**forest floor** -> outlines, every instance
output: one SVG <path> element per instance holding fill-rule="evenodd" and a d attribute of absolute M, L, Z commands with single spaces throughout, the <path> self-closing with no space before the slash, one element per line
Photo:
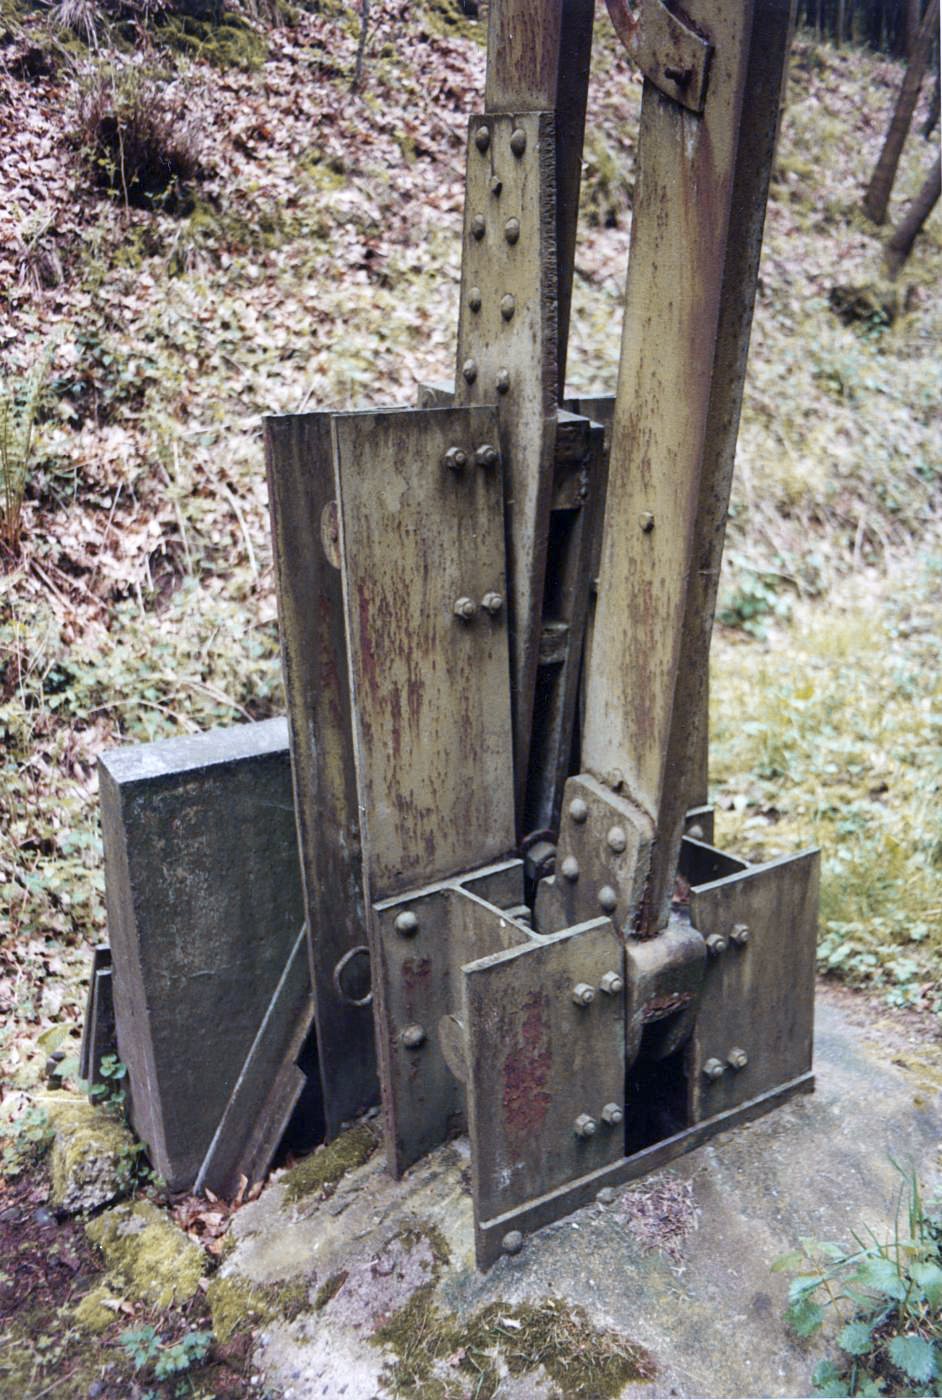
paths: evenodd
<path fill-rule="evenodd" d="M 3 547 L 0 586 L 0 1115 L 10 1125 L 27 1110 L 50 1051 L 76 1044 L 91 948 L 105 936 L 95 762 L 104 748 L 278 713 L 283 707 L 261 429 L 263 413 L 415 402 L 417 382 L 451 377 L 457 309 L 466 117 L 482 105 L 484 26 L 461 18 L 450 0 L 374 0 L 359 93 L 351 92 L 360 21 L 341 0 L 197 31 L 95 29 L 98 6 L 37 10 L 1 0 L 0 42 L 0 399 L 18 412 L 34 384 L 38 394 L 17 548 Z M 881 276 L 884 231 L 870 225 L 859 208 L 901 77 L 899 64 L 850 46 L 838 51 L 799 32 L 793 49 L 787 103 L 768 215 L 712 664 L 711 781 L 720 845 L 751 858 L 820 843 L 823 853 L 820 971 L 924 1014 L 936 1028 L 942 1011 L 942 513 L 942 228 L 937 210 L 893 288 Z M 600 7 L 593 63 L 569 360 L 572 391 L 614 389 L 630 220 L 640 83 Z M 180 182 L 156 203 L 130 177 L 130 150 L 107 145 L 108 115 L 152 124 L 179 158 Z M 913 133 L 905 149 L 890 214 L 894 222 L 922 182 L 933 149 Z M 71 12 L 83 36 L 55 26 Z"/>

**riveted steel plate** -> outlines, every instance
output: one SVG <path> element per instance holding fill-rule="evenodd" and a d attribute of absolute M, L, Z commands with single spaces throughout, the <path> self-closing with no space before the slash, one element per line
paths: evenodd
<path fill-rule="evenodd" d="M 380 1010 L 379 1046 L 385 1111 L 387 1161 L 395 1176 L 447 1138 L 463 1122 L 464 1094 L 440 1050 L 437 1031 L 441 1018 L 456 1009 L 460 993 L 459 967 L 469 960 L 519 944 L 531 936 L 528 929 L 457 882 L 447 882 L 375 905 L 372 931 L 374 948 L 374 988 Z M 522 884 L 522 862 L 512 860 L 469 875 L 468 886 L 485 890 L 495 898 L 518 903 Z"/>
<path fill-rule="evenodd" d="M 540 882 L 535 909 L 535 926 L 542 932 L 554 932 L 602 915 L 608 916 L 619 930 L 624 928 L 639 901 L 653 837 L 653 826 L 644 814 L 588 774 L 579 774 L 566 782 L 554 876 Z"/>
<path fill-rule="evenodd" d="M 354 742 L 367 886 L 374 901 L 503 857 L 515 845 L 502 492 L 495 409 L 478 407 L 335 415 L 333 425 L 340 508 L 340 543 L 354 722 Z M 464 455 L 457 469 L 447 463 L 451 448 Z M 487 461 L 476 460 L 483 447 Z"/>
<path fill-rule="evenodd" d="M 622 1157 L 624 1150 L 623 1112 L 625 1083 L 623 986 L 611 994 L 600 989 L 607 973 L 624 977 L 622 946 L 609 919 L 599 919 L 553 936 L 478 960 L 464 967 L 460 1017 L 467 1039 L 467 1105 L 476 1217 L 479 1223 Z M 618 1105 L 618 1122 L 605 1121 L 606 1106 Z"/>
<path fill-rule="evenodd" d="M 527 112 L 471 118 L 469 134 L 456 388 L 458 403 L 497 403 L 504 460 L 509 574 L 511 581 L 511 658 L 514 692 L 515 768 L 517 791 L 522 795 L 526 774 L 543 598 L 547 537 L 556 438 L 557 312 L 555 129 L 551 112 Z"/>
<path fill-rule="evenodd" d="M 701 1001 L 691 1044 L 689 1075 L 692 1123 L 729 1110 L 809 1071 L 812 1063 L 814 982 L 818 905 L 819 852 L 811 850 L 794 857 L 786 857 L 690 890 L 691 921 L 704 936 L 720 935 L 727 948 L 708 958 Z M 706 1072 L 712 1060 L 721 1067 L 714 1079 Z M 737 1050 L 744 1053 L 748 1062 L 737 1066 Z"/>

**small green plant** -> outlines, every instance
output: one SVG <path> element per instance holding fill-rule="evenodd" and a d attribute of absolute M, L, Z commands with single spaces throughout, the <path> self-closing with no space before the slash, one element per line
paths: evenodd
<path fill-rule="evenodd" d="M 4 1140 L 0 1157 L 0 1171 L 5 1179 L 9 1180 L 18 1176 L 45 1153 L 51 1143 L 53 1135 L 46 1109 L 32 1103 L 12 1124 L 10 1136 Z"/>
<path fill-rule="evenodd" d="M 119 1341 L 136 1373 L 149 1372 L 154 1381 L 176 1381 L 173 1394 L 187 1393 L 178 1383 L 187 1379 L 187 1372 L 205 1358 L 213 1341 L 212 1331 L 200 1330 L 186 1333 L 175 1341 L 164 1340 L 153 1326 L 148 1325 L 137 1329 L 127 1330 L 120 1334 Z"/>
<path fill-rule="evenodd" d="M 123 1112 L 126 1096 L 122 1083 L 125 1079 L 127 1072 L 126 1067 L 114 1054 L 103 1056 L 99 1068 L 100 1080 L 90 1087 L 89 1093 L 91 1098 L 97 1100 L 104 1106 Z"/>
<path fill-rule="evenodd" d="M 49 342 L 25 376 L 15 379 L 6 372 L 0 378 L 0 499 L 0 540 L 15 556 L 19 551 L 22 532 L 22 506 L 29 474 L 35 421 L 44 382 L 54 348 Z"/>
<path fill-rule="evenodd" d="M 882 1241 L 871 1231 L 853 1235 L 855 1249 L 810 1238 L 801 1239 L 800 1248 L 777 1258 L 772 1269 L 796 1273 L 790 1288 L 786 1322 L 799 1337 L 810 1337 L 820 1331 L 830 1308 L 842 1325 L 835 1338 L 840 1355 L 823 1359 L 815 1366 L 812 1377 L 813 1393 L 819 1396 L 938 1396 L 938 1379 L 942 1371 L 942 1213 L 925 1205 L 915 1173 L 904 1174 L 892 1239 Z"/>

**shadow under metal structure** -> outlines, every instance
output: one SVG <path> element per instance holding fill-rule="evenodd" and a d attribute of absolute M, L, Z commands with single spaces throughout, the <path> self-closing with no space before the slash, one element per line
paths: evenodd
<path fill-rule="evenodd" d="M 706 699 L 708 656 L 789 27 L 789 0 L 640 0 L 608 0 L 613 20 L 645 76 L 620 369 L 615 396 L 571 401 L 563 394 L 593 0 L 491 0 L 485 111 L 470 118 L 455 385 L 422 387 L 418 407 L 270 417 L 266 435 L 283 654 L 327 1138 L 381 1094 L 389 1169 L 397 1175 L 458 1129 L 470 1135 L 478 1265 L 520 1248 L 527 1231 L 810 1087 L 818 852 L 753 866 L 715 849 L 706 797 Z"/>

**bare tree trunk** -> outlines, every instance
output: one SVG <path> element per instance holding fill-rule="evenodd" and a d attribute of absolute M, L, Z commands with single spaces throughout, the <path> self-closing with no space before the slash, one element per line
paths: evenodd
<path fill-rule="evenodd" d="M 921 83 L 930 55 L 932 42 L 939 20 L 939 0 L 930 0 L 918 32 L 911 56 L 908 62 L 883 147 L 863 201 L 864 211 L 872 221 L 880 225 L 885 221 L 887 208 L 901 153 L 912 119 Z"/>
<path fill-rule="evenodd" d="M 360 31 L 353 78 L 351 84 L 351 93 L 358 93 L 362 82 L 363 67 L 368 33 L 370 11 L 369 0 L 360 0 Z"/>
<path fill-rule="evenodd" d="M 846 24 L 846 0 L 838 0 L 837 9 L 836 29 L 835 42 L 837 47 L 842 47 Z"/>
<path fill-rule="evenodd" d="M 918 37 L 921 15 L 921 7 L 920 0 L 906 0 L 905 21 L 905 43 L 907 57 L 911 59 L 913 55 Z"/>
<path fill-rule="evenodd" d="M 936 159 L 924 184 L 886 246 L 885 259 L 887 270 L 890 276 L 895 278 L 908 258 L 916 238 L 933 208 L 942 194 L 942 161 Z"/>

